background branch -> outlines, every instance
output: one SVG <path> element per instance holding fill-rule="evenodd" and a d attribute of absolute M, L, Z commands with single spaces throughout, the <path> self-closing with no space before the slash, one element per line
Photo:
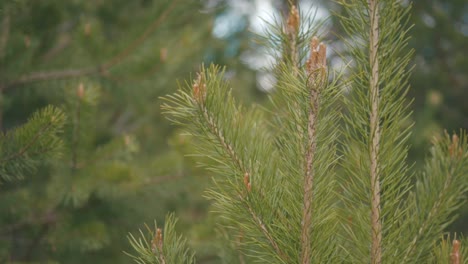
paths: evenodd
<path fill-rule="evenodd" d="M 32 82 L 73 78 L 91 75 L 107 76 L 109 69 L 120 63 L 140 46 L 161 24 L 176 5 L 177 1 L 172 1 L 169 7 L 157 18 L 147 28 L 140 37 L 139 37 L 134 41 L 125 49 L 120 52 L 115 56 L 104 63 L 98 66 L 75 69 L 60 70 L 39 72 L 35 72 L 23 75 L 16 79 L 5 83 L 4 85 L 0 84 L 0 91 L 4 91 Z M 0 58 L 1 60 L 2 50 L 3 36 L 0 40 Z M 5 29 L 5 24 L 9 25 L 9 21 L 4 18 L 3 23 Z"/>

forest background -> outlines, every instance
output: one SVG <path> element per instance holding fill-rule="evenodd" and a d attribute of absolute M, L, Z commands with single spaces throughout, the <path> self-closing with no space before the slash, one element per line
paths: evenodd
<path fill-rule="evenodd" d="M 191 153 L 190 137 L 180 135 L 180 131 L 161 116 L 159 97 L 177 89 L 177 79 L 181 82 L 199 69 L 201 63 L 225 65 L 236 97 L 243 102 L 265 104 L 271 84 L 266 51 L 255 42 L 255 34 L 262 34 L 263 24 L 288 12 L 287 1 L 193 0 L 104 0 L 96 1 L 74 0 L 9 0 L 0 2 L 0 128 L 2 132 L 0 162 L 0 263 L 57 263 L 128 263 L 132 260 L 122 252 L 131 250 L 126 236 L 154 220 L 162 223 L 167 212 L 174 212 L 179 219 L 177 231 L 183 234 L 196 252 L 198 263 L 218 263 L 226 257 L 213 217 L 209 214 L 210 202 L 203 197 L 203 191 L 211 184 L 210 173 L 198 167 L 194 159 L 186 154 Z M 410 160 L 415 164 L 411 169 L 419 170 L 432 138 L 446 130 L 450 132 L 468 128 L 468 63 L 467 58 L 468 34 L 468 4 L 462 0 L 440 1 L 413 1 L 410 45 L 414 52 L 408 101 L 414 100 L 411 105 L 415 124 L 411 138 Z M 322 23 L 323 38 L 335 52 L 328 58 L 332 66 L 340 67 L 340 59 L 337 55 L 343 45 L 337 37 L 341 29 L 332 17 Z M 299 1 L 300 8 L 313 10 L 317 6 L 316 22 L 325 19 L 332 11 L 339 12 L 338 6 L 329 1 Z M 468 204 L 460 216 L 448 229 L 468 233 Z M 12 157 L 19 161 L 15 166 L 8 165 Z M 11 136 L 20 131 L 20 138 Z"/>

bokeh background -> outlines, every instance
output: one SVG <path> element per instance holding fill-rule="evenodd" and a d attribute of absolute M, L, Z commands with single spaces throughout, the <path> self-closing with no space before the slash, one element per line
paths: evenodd
<path fill-rule="evenodd" d="M 63 108 L 67 115 L 67 124 L 62 135 L 66 147 L 60 157 L 41 164 L 19 181 L 0 183 L 0 263 L 128 263 L 132 260 L 122 252 L 131 252 L 126 236 L 155 221 L 162 223 L 167 212 L 174 212 L 179 219 L 178 228 L 196 252 L 199 263 L 229 263 L 229 252 L 225 252 L 215 221 L 209 213 L 209 201 L 203 197 L 204 190 L 210 185 L 212 175 L 198 167 L 191 153 L 190 137 L 183 135 L 161 115 L 159 97 L 173 92 L 196 72 L 202 63 L 226 65 L 226 76 L 231 83 L 235 96 L 245 104 L 264 104 L 275 83 L 270 71 L 273 62 L 266 49 L 257 41 L 268 25 L 280 19 L 288 10 L 288 0 L 65 0 L 1 0 L 0 5 L 0 130 L 6 132 L 24 123 L 36 111 L 50 104 Z M 431 139 L 445 130 L 455 132 L 468 127 L 468 2 L 464 0 L 405 1 L 403 5 L 413 4 L 411 19 L 411 38 L 408 49 L 414 49 L 408 99 L 412 106 L 414 126 L 409 161 L 417 171 L 429 152 Z M 315 24 L 321 23 L 320 36 L 332 49 L 329 59 L 331 67 L 338 68 L 345 64 L 338 55 L 344 52 L 339 37 L 341 32 L 339 23 L 330 15 L 341 10 L 331 1 L 297 1 L 303 11 L 315 17 Z M 450 230 L 468 233 L 468 204 Z"/>

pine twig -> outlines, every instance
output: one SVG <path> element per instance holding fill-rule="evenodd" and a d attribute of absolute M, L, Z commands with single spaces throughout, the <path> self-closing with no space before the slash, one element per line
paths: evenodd
<path fill-rule="evenodd" d="M 313 169 L 317 144 L 316 133 L 318 120 L 317 120 L 319 108 L 319 99 L 320 91 L 323 87 L 326 74 L 326 46 L 323 44 L 318 45 L 318 39 L 314 37 L 311 43 L 311 48 L 310 57 L 307 63 L 307 72 L 310 77 L 310 86 L 309 90 L 310 102 L 308 117 L 308 123 L 307 130 L 308 134 L 307 141 L 307 147 L 305 155 L 306 165 L 305 163 L 303 213 L 301 224 L 301 264 L 309 264 L 311 260 L 311 243 L 310 239 L 312 227 L 312 216 L 313 190 L 315 173 Z"/>
<path fill-rule="evenodd" d="M 72 137 L 71 161 L 71 167 L 72 171 L 75 171 L 78 167 L 78 154 L 79 136 L 80 130 L 81 112 L 81 108 L 82 102 L 84 95 L 85 92 L 83 82 L 78 85 L 77 91 L 77 95 L 78 99 L 75 116 L 75 120 L 73 128 Z"/>
<path fill-rule="evenodd" d="M 10 33 L 10 16 L 9 11 L 7 7 L 5 7 L 3 11 L 4 15 L 3 16 L 1 27 L 0 44 L 0 60 L 1 62 L 6 54 L 6 50 Z"/>
<path fill-rule="evenodd" d="M 460 246 L 461 242 L 458 240 L 453 240 L 453 246 L 452 251 L 450 255 L 450 264 L 459 264 L 461 263 L 460 260 L 461 259 L 460 254 Z"/>
<path fill-rule="evenodd" d="M 3 60 L 5 56 L 10 32 L 10 16 L 9 11 L 7 7 L 5 7 L 3 11 L 4 13 L 1 26 L 0 45 L 0 61 L 3 65 Z M 3 108 L 4 107 L 0 106 L 0 132 L 3 128 Z M 0 100 L 2 100 L 3 94 L 1 90 L 1 82 L 0 84 Z"/>

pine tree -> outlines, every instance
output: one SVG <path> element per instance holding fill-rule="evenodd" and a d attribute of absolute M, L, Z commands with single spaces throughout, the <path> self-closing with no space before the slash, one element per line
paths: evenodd
<path fill-rule="evenodd" d="M 405 100 L 408 74 L 407 65 L 412 52 L 405 51 L 408 39 L 408 13 L 411 8 L 397 1 L 384 0 L 352 1 L 339 1 L 345 12 L 340 18 L 347 35 L 343 37 L 351 53 L 354 66 L 343 72 L 350 75 L 349 80 L 343 81 L 344 75 L 327 69 L 326 57 L 327 47 L 315 35 L 316 30 L 302 30 L 298 10 L 293 6 L 285 23 L 272 32 L 272 42 L 278 52 L 276 75 L 278 81 L 275 93 L 272 97 L 273 114 L 259 107 L 245 108 L 233 98 L 230 87 L 223 76 L 224 70 L 216 66 L 201 69 L 197 76 L 173 95 L 166 96 L 163 108 L 170 120 L 186 129 L 195 141 L 202 164 L 216 175 L 213 179 L 214 185 L 207 193 L 214 203 L 213 208 L 233 241 L 237 242 L 240 253 L 239 262 L 286 263 L 466 263 L 466 240 L 455 239 L 452 244 L 449 237 L 441 237 L 446 226 L 454 219 L 453 215 L 460 206 L 467 190 L 468 160 L 468 141 L 465 133 L 436 137 L 424 171 L 418 174 L 414 183 L 407 162 L 408 139 L 412 125 L 409 121 L 408 104 Z M 139 255 L 139 263 L 164 263 L 165 254 L 179 250 L 180 255 L 187 251 L 178 243 L 164 243 L 164 250 L 151 250 L 153 244 L 142 237 L 140 241 L 132 237 L 133 245 Z M 150 231 L 155 235 L 153 241 L 160 241 L 160 229 Z M 167 231 L 167 241 L 176 241 L 173 231 Z M 342 100 L 346 111 L 342 114 L 338 108 Z M 166 228 L 173 228 L 172 218 Z"/>
<path fill-rule="evenodd" d="M 187 184 L 159 186 L 166 182 L 184 182 L 187 171 L 193 172 L 179 154 L 169 148 L 169 144 L 178 145 L 177 137 L 167 140 L 174 130 L 163 120 L 158 109 L 151 106 L 158 96 L 166 93 L 172 88 L 173 80 L 194 69 L 194 62 L 203 59 L 205 44 L 210 38 L 210 18 L 200 12 L 203 6 L 199 1 L 81 1 L 0 1 L 0 158 L 0 262 L 127 263 L 129 259 L 121 252 L 128 247 L 125 234 L 140 223 L 156 218 L 162 221 L 166 211 L 178 207 L 187 199 Z M 186 207 L 202 204 L 198 198 Z"/>

